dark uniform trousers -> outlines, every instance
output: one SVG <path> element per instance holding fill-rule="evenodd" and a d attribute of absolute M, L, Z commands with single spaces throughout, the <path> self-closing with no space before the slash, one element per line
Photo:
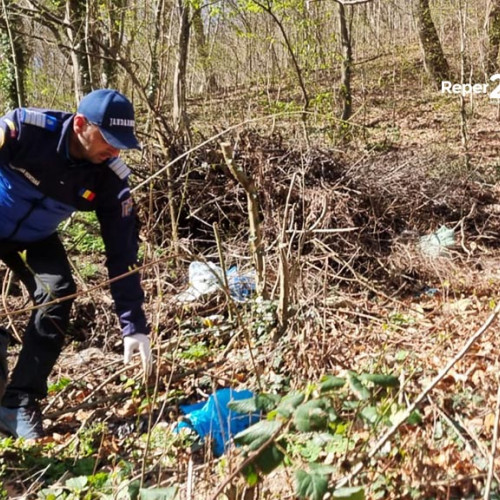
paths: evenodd
<path fill-rule="evenodd" d="M 23 338 L 23 346 L 2 400 L 2 405 L 8 407 L 28 406 L 47 395 L 47 379 L 62 349 L 67 328 L 73 299 L 69 299 L 50 305 L 42 305 L 59 298 L 74 294 L 76 289 L 65 250 L 57 234 L 55 233 L 45 239 L 31 243 L 19 243 L 0 241 L 0 258 L 22 282 L 28 291 L 35 306 L 43 306 L 33 310 Z"/>

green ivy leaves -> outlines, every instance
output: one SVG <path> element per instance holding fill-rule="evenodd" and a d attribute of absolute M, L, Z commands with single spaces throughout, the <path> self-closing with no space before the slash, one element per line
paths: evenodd
<path fill-rule="evenodd" d="M 331 466 L 318 463 L 309 463 L 309 471 L 300 469 L 295 472 L 296 485 L 296 491 L 299 498 L 303 499 L 318 500 L 322 500 L 324 496 L 329 490 L 329 476 L 335 472 L 335 468 Z M 364 488 L 341 488 L 334 491 L 332 498 L 339 500 L 365 500 Z"/>
<path fill-rule="evenodd" d="M 269 394 L 260 394 L 250 399 L 231 403 L 230 408 L 241 413 L 263 412 L 267 417 L 234 437 L 235 442 L 243 448 L 243 456 L 255 455 L 243 471 L 249 484 L 256 485 L 261 474 L 267 474 L 281 464 L 294 465 L 295 460 L 298 466 L 295 472 L 297 497 L 306 499 L 321 500 L 327 492 L 335 499 L 348 500 L 365 500 L 363 488 L 332 489 L 332 474 L 339 473 L 338 467 L 317 462 L 322 457 L 328 455 L 334 458 L 340 453 L 337 449 L 340 442 L 344 450 L 352 450 L 356 443 L 356 436 L 345 438 L 346 429 L 350 427 L 349 418 L 358 418 L 372 427 L 389 424 L 391 420 L 401 409 L 391 394 L 391 390 L 399 387 L 399 379 L 392 374 L 360 373 L 349 371 L 343 377 L 324 375 L 318 384 L 310 384 L 304 392 L 292 391 L 283 397 Z M 304 468 L 304 459 L 311 460 Z M 353 417 L 352 409 L 356 411 Z"/>
<path fill-rule="evenodd" d="M 323 399 L 311 400 L 299 406 L 294 413 L 293 421 L 297 430 L 303 432 L 308 432 L 324 430 L 327 428 L 328 420 L 328 413 L 326 409 L 328 405 L 327 401 Z"/>

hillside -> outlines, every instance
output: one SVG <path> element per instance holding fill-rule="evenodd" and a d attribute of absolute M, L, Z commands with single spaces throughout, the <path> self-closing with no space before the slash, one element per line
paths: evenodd
<path fill-rule="evenodd" d="M 500 459 L 492 455 L 492 442 L 496 442 L 500 400 L 498 322 L 494 320 L 408 416 L 404 413 L 448 363 L 452 362 L 482 325 L 497 311 L 500 249 L 499 152 L 500 102 L 485 95 L 467 96 L 461 116 L 460 96 L 445 95 L 433 88 L 425 75 L 417 50 L 409 48 L 408 62 L 391 69 L 392 56 L 367 64 L 353 78 L 353 94 L 353 115 L 347 132 L 340 128 L 328 78 L 318 83 L 312 96 L 316 103 L 303 118 L 295 85 L 269 89 L 264 99 L 261 88 L 229 89 L 206 100 L 193 95 L 188 103 L 194 130 L 191 153 L 174 165 L 172 186 L 163 175 L 134 192 L 141 216 L 141 269 L 153 339 L 155 363 L 153 376 L 145 384 L 136 369 L 122 366 L 122 343 L 111 303 L 95 218 L 79 215 L 62 229 L 81 293 L 74 306 L 71 336 L 51 378 L 50 394 L 43 407 L 48 436 L 35 444 L 0 440 L 4 498 L 136 498 L 140 487 L 145 498 L 188 498 L 193 500 L 224 498 L 322 498 L 325 480 L 330 488 L 349 477 L 349 486 L 362 489 L 366 498 L 482 498 L 492 470 L 491 498 L 498 497 Z M 221 139 L 235 146 L 234 162 L 256 183 L 264 254 L 265 297 L 236 303 L 220 291 L 189 303 L 179 303 L 175 296 L 188 288 L 188 265 L 194 261 L 221 262 L 248 271 L 252 266 L 245 189 L 231 176 L 220 150 Z M 209 445 L 192 447 L 193 437 L 171 432 L 180 415 L 179 405 L 203 400 L 220 388 L 249 389 L 262 396 L 257 405 L 268 417 L 254 435 L 244 437 L 244 446 L 230 448 L 221 458 L 214 457 Z M 14 337 L 21 335 L 30 302 L 2 267 L 4 317 Z M 422 249 L 422 237 L 436 232 L 442 225 L 455 231 L 455 245 L 435 255 Z M 172 215 L 168 201 L 173 185 L 178 213 L 178 240 L 172 241 Z M 153 147 L 145 153 L 152 173 L 166 166 Z M 134 180 L 136 186 L 147 178 L 144 156 L 130 158 L 142 166 Z M 249 468 L 248 454 L 264 448 L 267 454 Z M 393 425 L 395 433 L 376 450 L 377 441 Z M 330 498 L 364 498 L 354 490 Z M 14 342 L 8 359 L 12 365 L 20 344 Z M 218 249 L 214 223 L 221 237 Z"/>

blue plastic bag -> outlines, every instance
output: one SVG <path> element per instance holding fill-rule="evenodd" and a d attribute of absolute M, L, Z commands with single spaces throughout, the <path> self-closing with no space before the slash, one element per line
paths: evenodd
<path fill-rule="evenodd" d="M 256 288 L 255 275 L 254 271 L 247 273 L 241 273 L 236 266 L 232 266 L 226 273 L 228 281 L 228 285 L 230 294 L 233 299 L 238 302 L 243 302 L 251 297 Z"/>
<path fill-rule="evenodd" d="M 202 439 L 209 435 L 213 440 L 213 449 L 215 457 L 221 456 L 227 449 L 233 436 L 242 431 L 260 419 L 260 413 L 243 414 L 230 410 L 227 405 L 232 401 L 252 398 L 254 394 L 248 390 L 237 391 L 229 388 L 224 388 L 217 391 L 209 397 L 207 401 L 198 403 L 191 405 L 181 405 L 181 409 L 189 422 L 183 421 L 178 424 L 173 431 L 178 432 L 183 428 L 193 428 Z"/>

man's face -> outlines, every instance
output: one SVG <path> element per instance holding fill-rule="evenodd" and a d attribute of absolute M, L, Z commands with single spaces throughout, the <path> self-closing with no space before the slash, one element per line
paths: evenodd
<path fill-rule="evenodd" d="M 95 164 L 99 164 L 111 158 L 119 156 L 120 150 L 115 148 L 106 142 L 100 131 L 98 126 L 91 123 L 81 115 L 76 115 L 73 128 L 77 141 L 72 155 L 79 159 L 83 159 Z"/>

